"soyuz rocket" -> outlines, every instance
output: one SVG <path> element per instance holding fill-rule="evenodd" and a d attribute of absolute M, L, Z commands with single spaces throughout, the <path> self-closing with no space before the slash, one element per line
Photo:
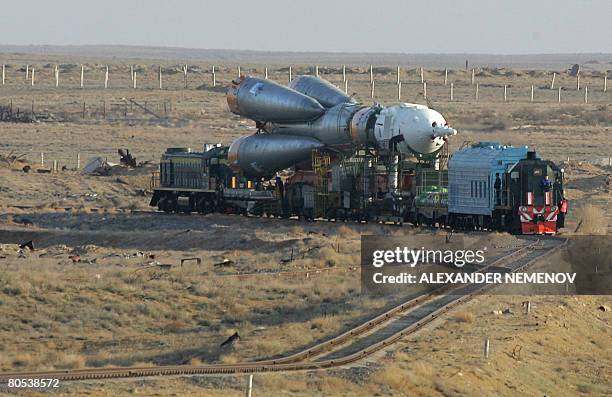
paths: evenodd
<path fill-rule="evenodd" d="M 287 87 L 272 81 L 243 75 L 233 82 L 227 94 L 228 106 L 233 113 L 255 121 L 259 133 L 241 137 L 230 145 L 228 155 L 230 166 L 251 177 L 269 177 L 282 170 L 310 159 L 312 150 L 323 149 L 349 153 L 363 147 L 373 147 L 383 152 L 393 150 L 418 156 L 431 155 L 441 148 L 448 136 L 455 135 L 457 131 L 449 127 L 441 114 L 423 105 L 404 103 L 386 107 L 376 104 L 369 106 L 362 105 L 330 83 L 318 77 L 302 75 L 292 80 Z"/>

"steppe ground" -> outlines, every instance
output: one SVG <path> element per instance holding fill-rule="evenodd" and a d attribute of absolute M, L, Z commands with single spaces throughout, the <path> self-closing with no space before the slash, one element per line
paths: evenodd
<path fill-rule="evenodd" d="M 217 87 L 211 85 L 212 62 L 190 61 L 186 90 L 179 61 L 3 53 L 0 58 L 6 66 L 6 84 L 0 87 L 0 104 L 48 118 L 44 122 L 0 124 L 0 156 L 19 155 L 19 161 L 0 163 L 0 371 L 13 370 L 237 361 L 282 355 L 332 336 L 392 305 L 401 295 L 385 298 L 362 295 L 359 290 L 359 238 L 361 234 L 403 235 L 427 241 L 444 236 L 440 232 L 387 225 L 364 225 L 249 218 L 219 215 L 189 216 L 157 214 L 147 208 L 149 177 L 166 147 L 201 147 L 205 143 L 227 142 L 254 131 L 252 123 L 228 112 L 224 93 L 237 71 L 239 61 L 215 62 Z M 610 311 L 599 311 L 601 305 L 611 306 L 610 297 L 532 297 L 533 315 L 521 316 L 521 296 L 481 296 L 459 307 L 424 330 L 358 366 L 326 372 L 255 376 L 255 395 L 564 395 L 611 395 Z M 579 91 L 566 71 L 570 64 L 539 60 L 547 69 L 514 64 L 512 69 L 474 65 L 479 97 L 477 102 L 470 71 L 451 66 L 444 86 L 444 66 L 424 64 L 429 104 L 443 113 L 459 133 L 450 143 L 453 151 L 468 141 L 493 141 L 535 147 L 540 154 L 565 166 L 570 212 L 565 235 L 608 232 L 612 218 L 610 195 L 605 183 L 612 151 L 612 90 L 603 93 L 604 73 L 611 68 L 609 56 L 583 64 Z M 65 384 L 60 392 L 76 395 L 242 395 L 245 377 L 193 377 Z M 108 176 L 81 175 L 75 168 L 78 152 L 82 165 L 97 155 L 117 162 L 117 148 L 128 148 L 143 165 L 135 169 L 116 169 Z M 378 55 L 374 65 L 375 99 L 384 104 L 397 103 L 396 67 Z M 288 53 L 285 64 L 241 64 L 241 72 L 262 77 L 267 65 L 270 78 L 286 83 L 290 63 L 293 74 L 314 73 L 314 63 L 294 62 Z M 498 233 L 466 236 L 471 245 L 488 247 L 498 256 L 525 243 L 520 239 Z M 348 64 L 348 90 L 364 103 L 371 103 L 368 64 Z M 418 67 L 402 65 L 402 101 L 425 103 Z M 343 88 L 340 62 L 319 66 L 320 75 Z M 24 165 L 40 168 L 41 151 L 47 168 L 56 159 L 65 170 L 54 173 L 21 172 Z M 234 348 L 222 349 L 218 345 L 236 330 L 242 339 Z M 481 359 L 483 338 L 491 337 L 492 353 L 488 360 Z M 543 260 L 549 266 L 568 262 L 566 252 Z M 167 113 L 167 122 L 145 113 L 130 98 L 157 114 Z M 35 70 L 35 84 L 24 80 L 26 64 Z M 17 243 L 34 240 L 35 251 L 18 250 Z M 181 268 L 180 258 L 202 257 L 202 263 L 187 262 Z M 105 65 L 109 65 L 109 89 L 103 89 Z M 493 310 L 510 308 L 513 315 L 493 315 Z M 130 78 L 130 64 L 135 66 L 137 89 Z M 55 88 L 54 66 L 59 64 L 59 87 Z M 159 64 L 163 71 L 163 89 L 158 89 Z M 80 88 L 80 64 L 84 64 L 84 88 Z M 520 359 L 511 355 L 517 345 L 522 348 Z M 174 265 L 169 271 L 158 268 L 157 263 Z M 556 74 L 555 89 L 550 89 L 553 70 Z M 558 86 L 562 86 L 562 103 L 558 104 Z M 285 276 L 273 275 L 280 271 L 295 272 Z M 504 84 L 507 88 L 507 102 L 503 101 Z M 533 83 L 534 103 L 529 102 Z M 455 97 L 450 102 L 450 83 Z M 588 104 L 583 102 L 588 85 Z"/>

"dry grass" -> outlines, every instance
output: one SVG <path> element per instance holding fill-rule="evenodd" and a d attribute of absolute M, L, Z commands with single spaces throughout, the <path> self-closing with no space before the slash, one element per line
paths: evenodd
<path fill-rule="evenodd" d="M 117 251 L 100 242 L 96 245 L 81 244 L 78 248 L 53 246 L 28 254 L 31 259 L 20 259 L 15 245 L 4 245 L 3 254 L 8 256 L 8 264 L 0 275 L 0 304 L 3 309 L 0 327 L 3 331 L 3 340 L 0 346 L 0 368 L 5 371 L 13 369 L 70 368 L 113 365 L 133 365 L 138 362 L 157 364 L 178 364 L 195 359 L 205 362 L 230 362 L 274 356 L 310 343 L 314 340 L 341 332 L 343 325 L 373 308 L 380 308 L 386 303 L 384 298 L 365 298 L 358 295 L 358 273 L 324 273 L 308 278 L 300 278 L 265 276 L 249 279 L 247 289 L 243 280 L 230 277 L 212 279 L 208 273 L 216 270 L 211 266 L 204 271 L 198 266 L 177 267 L 167 271 L 153 269 L 136 271 L 145 259 L 130 256 L 126 259 L 109 254 Z M 353 256 L 336 252 L 330 248 L 321 250 L 323 266 L 347 265 Z M 236 330 L 241 337 L 239 350 L 221 351 L 217 346 Z M 238 263 L 253 257 L 253 252 L 225 251 Z M 97 259 L 90 263 L 73 263 L 67 256 L 77 251 L 83 260 Z M 157 259 L 166 263 L 165 253 L 156 252 Z M 23 310 L 28 310 L 28 316 L 23 316 Z M 309 244 L 321 244 L 315 240 Z"/>
<path fill-rule="evenodd" d="M 455 321 L 459 323 L 473 323 L 475 318 L 474 314 L 469 312 L 462 311 L 462 312 L 455 313 L 452 317 L 454 321 Z"/>
<path fill-rule="evenodd" d="M 608 222 L 605 215 L 606 211 L 592 204 L 587 204 L 577 209 L 576 217 L 579 221 L 580 225 L 575 232 L 578 234 L 589 235 L 598 234 L 596 235 L 607 234 L 608 226 Z"/>

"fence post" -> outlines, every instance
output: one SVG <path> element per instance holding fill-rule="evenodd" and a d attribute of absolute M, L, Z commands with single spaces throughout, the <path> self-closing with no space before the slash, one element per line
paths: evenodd
<path fill-rule="evenodd" d="M 347 65 L 343 64 L 342 69 L 343 82 L 344 82 L 348 81 L 346 79 L 346 66 Z"/>
<path fill-rule="evenodd" d="M 318 77 L 319 77 L 319 66 L 317 65 L 315 65 L 315 76 Z"/>
<path fill-rule="evenodd" d="M 183 68 L 184 80 L 184 89 L 187 89 L 188 87 L 188 66 L 186 63 Z"/>
<path fill-rule="evenodd" d="M 29 64 L 26 64 L 25 76 L 25 80 L 28 81 L 29 79 Z"/>
<path fill-rule="evenodd" d="M 420 67 L 420 74 L 421 84 L 425 83 L 424 82 L 424 72 L 423 67 Z"/>
<path fill-rule="evenodd" d="M 448 69 L 446 68 L 445 67 L 444 83 L 445 86 L 449 85 L 448 84 Z"/>
<path fill-rule="evenodd" d="M 485 339 L 484 350 L 484 356 L 485 358 L 489 358 L 490 348 L 490 342 L 489 338 L 487 338 Z"/>
<path fill-rule="evenodd" d="M 427 99 L 427 83 L 425 82 L 423 82 L 423 94 L 425 99 Z"/>
<path fill-rule="evenodd" d="M 450 86 L 450 101 L 452 102 L 454 99 L 454 83 L 451 83 Z"/>
<path fill-rule="evenodd" d="M 553 75 L 550 87 L 551 90 L 554 89 L 555 80 L 556 76 L 556 72 L 553 72 Z"/>
<path fill-rule="evenodd" d="M 77 161 L 76 159 L 77 163 L 76 168 L 77 170 L 80 169 L 80 153 L 77 153 Z"/>
<path fill-rule="evenodd" d="M 525 309 L 526 315 L 529 315 L 531 311 L 531 303 L 529 299 L 527 302 L 526 300 Z"/>
<path fill-rule="evenodd" d="M 475 70 L 476 69 L 472 68 L 471 75 L 471 85 L 474 85 L 475 81 Z"/>
<path fill-rule="evenodd" d="M 253 380 L 253 376 L 251 373 L 248 378 L 246 391 L 245 396 L 248 397 L 252 397 Z"/>
<path fill-rule="evenodd" d="M 80 88 L 83 88 L 84 86 L 84 65 L 81 65 L 80 82 Z"/>
<path fill-rule="evenodd" d="M 475 93 L 475 99 L 477 103 L 479 99 L 479 83 L 476 84 Z"/>
<path fill-rule="evenodd" d="M 5 85 L 5 64 L 2 64 L 2 85 Z M 604 91 L 605 93 L 605 90 Z"/>
<path fill-rule="evenodd" d="M 34 86 L 35 82 L 35 69 L 33 66 L 31 73 L 31 85 Z"/>
<path fill-rule="evenodd" d="M 289 84 L 292 80 L 292 68 L 290 65 L 288 70 L 289 76 Z"/>
<path fill-rule="evenodd" d="M 607 90 L 607 71 L 606 74 L 604 76 L 604 81 L 603 92 L 606 92 Z M 4 68 L 3 70 L 3 77 L 4 75 Z M 4 78 L 3 80 L 3 85 L 4 83 Z"/>
<path fill-rule="evenodd" d="M 562 89 L 560 85 L 558 88 L 558 103 L 561 103 L 561 89 Z"/>
<path fill-rule="evenodd" d="M 503 96 L 504 102 L 507 102 L 507 86 L 508 85 L 504 84 Z"/>
<path fill-rule="evenodd" d="M 264 74 L 264 78 L 267 79 L 268 79 L 268 67 L 265 67 Z"/>
<path fill-rule="evenodd" d="M 585 86 L 584 95 L 584 103 L 587 104 L 588 104 L 588 85 Z"/>
<path fill-rule="evenodd" d="M 401 80 L 400 83 L 399 81 L 397 85 L 398 93 L 398 101 L 402 102 L 401 101 L 401 95 L 402 85 Z"/>
<path fill-rule="evenodd" d="M 237 76 L 239 79 L 242 73 L 241 70 L 241 68 L 239 65 L 237 68 Z"/>
<path fill-rule="evenodd" d="M 40 159 L 41 159 L 40 161 L 41 167 L 44 167 L 44 152 L 41 152 L 40 155 Z"/>
<path fill-rule="evenodd" d="M 109 67 L 107 64 L 105 72 L 104 88 L 106 89 L 108 88 L 109 76 Z"/>
<path fill-rule="evenodd" d="M 373 80 L 371 83 L 371 98 L 373 99 L 375 95 L 375 83 Z"/>
<path fill-rule="evenodd" d="M 401 82 L 400 70 L 400 66 L 398 64 L 397 69 L 397 73 L 396 71 L 397 77 L 397 84 L 399 85 Z"/>
<path fill-rule="evenodd" d="M 216 74 L 214 70 L 214 66 L 213 68 L 212 75 L 211 74 L 212 82 L 212 86 L 215 87 L 216 87 Z"/>
<path fill-rule="evenodd" d="M 374 81 L 373 72 L 373 66 L 371 63 L 370 68 L 370 82 L 372 86 Z"/>
<path fill-rule="evenodd" d="M 134 79 L 134 70 L 133 65 L 130 65 L 130 76 L 132 83 Z"/>
<path fill-rule="evenodd" d="M 345 94 L 349 95 L 348 94 L 348 80 L 345 80 L 344 83 L 344 88 Z"/>
<path fill-rule="evenodd" d="M 133 81 L 133 89 L 136 89 L 137 87 L 137 72 L 135 71 L 134 70 L 132 79 Z"/>
<path fill-rule="evenodd" d="M 53 160 L 53 171 L 56 172 L 58 171 L 58 162 L 57 160 Z"/>
<path fill-rule="evenodd" d="M 580 75 L 579 73 L 581 72 L 578 72 L 576 76 L 576 89 L 579 90 L 580 90 Z"/>
<path fill-rule="evenodd" d="M 534 101 L 534 86 L 532 83 L 531 87 L 530 96 L 530 102 L 533 103 Z"/>
<path fill-rule="evenodd" d="M 54 68 L 55 82 L 55 86 L 56 88 L 59 87 L 59 70 L 57 64 Z"/>
<path fill-rule="evenodd" d="M 163 89 L 162 82 L 162 67 L 160 64 L 159 68 L 159 72 L 158 76 L 159 82 L 159 88 L 160 90 Z"/>

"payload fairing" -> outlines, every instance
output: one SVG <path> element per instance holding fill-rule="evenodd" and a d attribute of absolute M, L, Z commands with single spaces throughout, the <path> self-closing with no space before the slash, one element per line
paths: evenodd
<path fill-rule="evenodd" d="M 228 157 L 231 166 L 243 171 L 245 175 L 253 177 L 268 177 L 281 170 L 309 159 L 313 150 L 325 148 L 342 152 L 352 151 L 365 147 L 372 147 L 383 151 L 394 150 L 419 156 L 435 154 L 443 145 L 447 137 L 456 134 L 456 130 L 448 126 L 443 116 L 434 110 L 422 105 L 404 103 L 387 107 L 376 104 L 369 106 L 362 105 L 330 83 L 320 78 L 311 76 L 298 76 L 287 87 L 269 80 L 241 76 L 227 92 L 227 101 L 231 112 L 255 121 L 258 129 L 258 134 L 241 137 L 230 145 Z"/>

